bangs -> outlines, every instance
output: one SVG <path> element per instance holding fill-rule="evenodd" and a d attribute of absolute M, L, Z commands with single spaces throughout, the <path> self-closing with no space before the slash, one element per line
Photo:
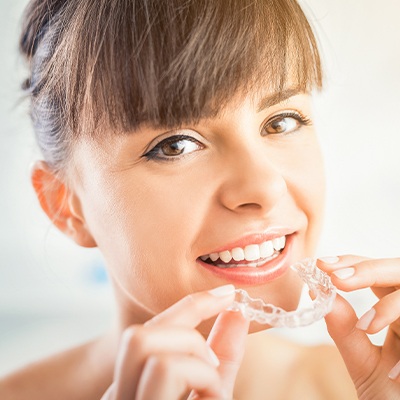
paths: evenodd
<path fill-rule="evenodd" d="M 268 0 L 170 0 L 166 1 L 154 0 L 93 0 L 82 2 L 69 1 L 62 13 L 75 13 L 79 18 L 70 18 L 71 24 L 63 28 L 66 40 L 62 41 L 58 53 L 65 54 L 65 59 L 52 67 L 58 85 L 62 86 L 66 105 L 63 114 L 66 124 L 73 133 L 83 132 L 91 134 L 104 126 L 116 132 L 133 132 L 142 124 L 168 128 L 214 116 L 239 94 L 247 94 L 260 89 L 278 93 L 290 86 L 304 92 L 323 86 L 320 59 L 313 31 L 296 1 Z"/>

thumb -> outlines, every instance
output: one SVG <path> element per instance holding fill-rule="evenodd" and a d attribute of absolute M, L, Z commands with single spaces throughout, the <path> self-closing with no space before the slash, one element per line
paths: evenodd
<path fill-rule="evenodd" d="M 216 354 L 221 363 L 218 369 L 220 374 L 223 386 L 225 388 L 227 397 L 232 399 L 234 386 L 237 374 L 243 358 L 245 347 L 245 341 L 248 333 L 249 323 L 240 312 L 230 311 L 225 311 L 219 314 L 209 335 L 207 342 Z"/>
<path fill-rule="evenodd" d="M 376 346 L 372 344 L 367 335 L 362 331 L 356 328 L 356 324 L 358 319 L 351 305 L 341 296 L 337 294 L 333 309 L 325 318 L 329 334 L 336 344 L 346 365 L 353 382 L 356 382 L 370 375 L 376 367 L 379 361 L 379 350 Z"/>

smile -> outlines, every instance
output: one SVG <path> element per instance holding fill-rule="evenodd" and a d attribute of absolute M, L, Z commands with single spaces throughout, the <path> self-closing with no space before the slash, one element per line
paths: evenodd
<path fill-rule="evenodd" d="M 256 268 L 262 266 L 275 258 L 285 249 L 286 241 L 286 236 L 281 236 L 271 240 L 265 241 L 260 244 L 250 244 L 244 247 L 235 247 L 229 250 L 225 250 L 220 252 L 204 255 L 199 258 L 206 263 L 219 268 Z"/>

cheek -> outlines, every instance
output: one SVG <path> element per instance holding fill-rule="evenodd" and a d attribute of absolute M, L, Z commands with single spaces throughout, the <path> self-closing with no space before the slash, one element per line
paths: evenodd
<path fill-rule="evenodd" d="M 303 150 L 297 153 L 293 161 L 297 164 L 292 166 L 291 171 L 287 180 L 288 186 L 297 205 L 305 214 L 308 222 L 307 233 L 307 242 L 311 253 L 314 251 L 321 231 L 325 201 L 325 180 L 324 167 L 320 148 L 316 140 L 301 148 Z"/>
<path fill-rule="evenodd" d="M 88 211 L 88 218 L 98 245 L 106 260 L 108 268 L 114 279 L 130 296 L 134 296 L 153 311 L 159 311 L 193 290 L 193 275 L 197 273 L 193 266 L 195 258 L 190 252 L 196 236 L 196 231 L 201 220 L 198 216 L 202 205 L 195 201 L 196 191 L 195 179 L 188 182 L 176 182 L 172 179 L 166 179 L 155 176 L 150 179 L 144 179 L 120 176 L 120 184 L 115 181 L 108 186 L 105 181 L 101 186 L 109 189 L 91 199 L 92 206 Z"/>

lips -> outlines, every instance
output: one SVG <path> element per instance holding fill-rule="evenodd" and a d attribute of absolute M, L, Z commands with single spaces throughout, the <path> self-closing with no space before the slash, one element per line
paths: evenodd
<path fill-rule="evenodd" d="M 293 261 L 291 255 L 295 237 L 295 233 L 282 234 L 282 232 L 272 235 L 252 235 L 209 254 L 205 254 L 198 258 L 197 262 L 209 272 L 224 280 L 234 284 L 245 285 L 255 285 L 267 283 L 275 279 L 284 274 Z"/>

